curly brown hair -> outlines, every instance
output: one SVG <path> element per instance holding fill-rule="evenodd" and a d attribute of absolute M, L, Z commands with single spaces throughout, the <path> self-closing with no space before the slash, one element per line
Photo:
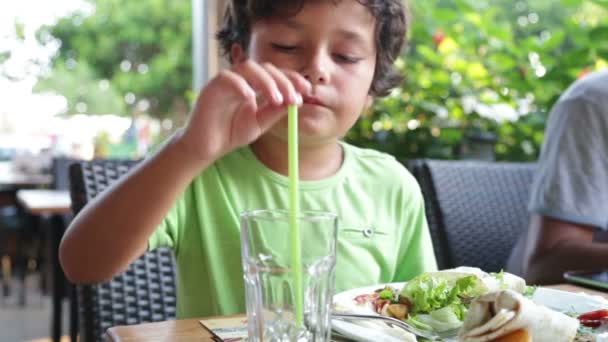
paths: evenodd
<path fill-rule="evenodd" d="M 407 29 L 409 21 L 407 3 L 403 0 L 355 0 L 368 9 L 375 19 L 375 41 L 377 53 L 374 77 L 368 93 L 373 96 L 385 96 L 402 81 L 402 76 L 394 66 L 394 61 L 399 55 L 406 42 Z M 277 15 L 283 15 L 292 16 L 297 14 L 303 7 L 307 0 L 229 0 L 225 11 L 223 23 L 217 35 L 224 54 L 229 57 L 232 45 L 236 43 L 247 49 L 250 38 L 252 24 L 258 20 L 268 18 Z M 326 0 L 336 3 L 342 0 Z"/>

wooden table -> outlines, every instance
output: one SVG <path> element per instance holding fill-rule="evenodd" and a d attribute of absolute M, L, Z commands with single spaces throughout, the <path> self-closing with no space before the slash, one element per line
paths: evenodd
<path fill-rule="evenodd" d="M 106 341 L 119 342 L 151 341 L 149 342 L 160 341 L 173 341 L 177 342 L 200 341 L 213 341 L 211 333 L 200 324 L 199 319 L 184 319 L 186 320 L 167 321 L 155 323 L 148 323 L 130 326 L 119 326 L 108 329 L 106 336 Z"/>
<path fill-rule="evenodd" d="M 545 287 L 557 289 L 570 292 L 584 292 L 591 295 L 596 295 L 601 296 L 607 299 L 608 299 L 608 292 L 605 292 L 588 288 L 570 284 L 560 284 L 556 285 L 552 285 L 546 286 Z"/>
<path fill-rule="evenodd" d="M 62 300 L 64 297 L 64 292 L 68 283 L 60 263 L 58 253 L 61 240 L 66 227 L 63 216 L 71 213 L 71 200 L 69 191 L 65 190 L 47 190 L 32 189 L 30 190 L 17 190 L 17 200 L 25 209 L 30 214 L 36 216 L 51 215 L 52 226 L 51 241 L 51 264 L 53 276 L 53 287 L 52 300 L 53 304 L 52 325 L 52 337 L 54 342 L 59 342 L 61 337 L 62 317 Z M 77 318 L 77 306 L 74 286 L 69 284 L 70 312 L 70 333 L 72 342 L 77 340 L 77 329 L 78 325 Z"/>
<path fill-rule="evenodd" d="M 154 323 L 150 323 L 128 326 L 120 326 L 109 328 L 105 336 L 105 340 L 109 342 L 127 342 L 150 341 L 174 341 L 179 342 L 202 341 L 213 341 L 211 333 L 204 328 L 200 323 L 200 319 L 186 319 L 182 320 L 168 321 Z M 547 287 L 573 292 L 585 292 L 589 294 L 598 295 L 602 296 L 608 299 L 608 293 L 568 284 L 560 284 L 558 285 L 552 285 Z"/>

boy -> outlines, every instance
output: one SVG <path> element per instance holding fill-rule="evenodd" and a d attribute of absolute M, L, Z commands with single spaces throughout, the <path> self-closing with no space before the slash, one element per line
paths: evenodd
<path fill-rule="evenodd" d="M 224 25 L 218 36 L 233 68 L 221 72 L 201 91 L 188 125 L 124 179 L 100 196 L 76 217 L 62 241 L 60 257 L 67 276 L 75 282 L 95 282 L 111 278 L 148 249 L 167 245 L 175 250 L 178 267 L 178 318 L 233 314 L 245 312 L 244 288 L 240 258 L 239 215 L 242 211 L 263 208 L 285 208 L 288 202 L 286 105 L 299 105 L 301 201 L 302 210 L 323 210 L 337 213 L 340 218 L 336 273 L 336 290 L 386 282 L 407 280 L 421 272 L 435 270 L 436 264 L 424 214 L 424 206 L 420 191 L 413 177 L 390 156 L 339 142 L 376 95 L 385 95 L 398 81 L 391 66 L 401 49 L 406 32 L 405 13 L 400 0 L 284 1 L 260 0 L 233 0 L 227 11 Z"/>

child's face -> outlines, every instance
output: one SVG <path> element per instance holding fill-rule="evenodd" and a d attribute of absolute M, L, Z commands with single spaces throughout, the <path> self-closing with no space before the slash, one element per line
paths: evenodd
<path fill-rule="evenodd" d="M 308 1 L 297 15 L 289 18 L 275 18 L 257 21 L 253 26 L 247 57 L 258 62 L 269 62 L 280 68 L 298 71 L 312 83 L 312 94 L 304 97 L 304 104 L 299 111 L 300 136 L 302 144 L 311 143 L 315 144 L 332 142 L 344 136 L 371 102 L 371 98 L 368 94 L 373 79 L 376 60 L 375 33 L 375 19 L 369 11 L 355 0 L 343 0 L 336 4 L 330 1 Z M 271 135 L 286 140 L 287 118 L 270 130 Z M 239 60 L 239 56 L 235 56 L 233 48 L 233 60 Z"/>

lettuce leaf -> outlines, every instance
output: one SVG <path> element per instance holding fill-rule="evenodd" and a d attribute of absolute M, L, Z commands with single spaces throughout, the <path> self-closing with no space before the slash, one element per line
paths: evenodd
<path fill-rule="evenodd" d="M 478 296 L 485 292 L 484 286 L 476 276 L 472 275 L 457 277 L 450 275 L 444 276 L 439 273 L 430 274 L 426 273 L 419 276 L 408 282 L 399 296 L 404 296 L 412 303 L 412 314 L 429 314 L 434 311 L 447 307 L 454 313 L 459 320 L 463 320 L 466 313 L 466 307 L 462 302 L 462 298 L 470 298 Z"/>
<path fill-rule="evenodd" d="M 420 329 L 432 331 L 443 331 L 458 328 L 462 325 L 462 320 L 458 318 L 456 312 L 450 306 L 434 311 L 428 314 L 422 314 L 412 315 L 405 321 Z"/>

